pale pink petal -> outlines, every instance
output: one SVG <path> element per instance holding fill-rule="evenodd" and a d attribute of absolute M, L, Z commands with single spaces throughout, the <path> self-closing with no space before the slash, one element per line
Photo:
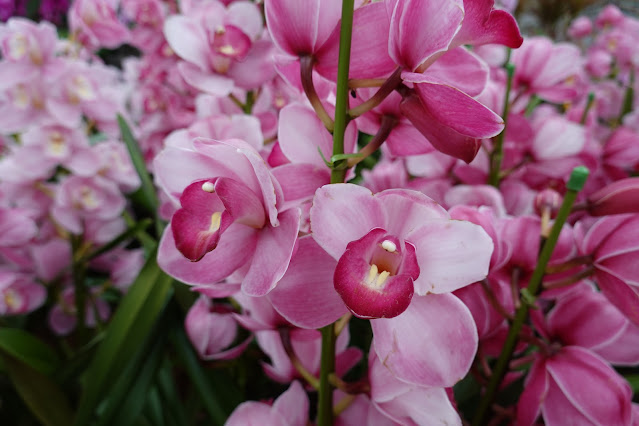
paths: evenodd
<path fill-rule="evenodd" d="M 279 226 L 275 227 L 269 226 L 264 227 L 258 232 L 254 254 L 249 269 L 242 282 L 242 291 L 246 294 L 252 296 L 263 296 L 273 289 L 287 270 L 293 251 L 299 228 L 300 218 L 300 213 L 298 209 L 291 209 L 279 214 Z"/>
<path fill-rule="evenodd" d="M 268 296 L 276 310 L 289 321 L 298 327 L 316 329 L 331 324 L 347 312 L 347 308 L 333 287 L 333 275 L 336 265 L 336 261 L 317 245 L 314 239 L 310 236 L 306 236 L 299 239 L 299 245 L 291 260 L 289 268 L 277 285 Z"/>
<path fill-rule="evenodd" d="M 410 190 L 398 189 L 390 189 L 379 193 L 375 196 L 379 202 L 385 217 L 385 224 L 384 228 L 388 233 L 401 237 L 405 237 L 422 226 L 425 221 L 434 220 L 442 220 L 449 219 L 448 213 L 438 204 L 430 198 L 419 192 Z"/>
<path fill-rule="evenodd" d="M 384 226 L 384 214 L 370 190 L 353 184 L 330 184 L 317 190 L 310 213 L 313 236 L 320 246 L 337 260 L 342 256 L 349 242 L 357 240 L 374 228 Z"/>
<path fill-rule="evenodd" d="M 212 73 L 208 71 L 204 71 L 200 68 L 188 62 L 181 62 L 176 66 L 181 75 L 187 83 L 197 89 L 215 96 L 226 96 L 230 94 L 234 87 L 234 82 L 231 78 L 221 75 Z"/>
<path fill-rule="evenodd" d="M 319 149 L 327 160 L 332 156 L 332 134 L 328 132 L 323 124 L 312 109 L 302 104 L 294 103 L 286 106 L 281 110 L 279 122 L 278 137 L 280 147 L 285 156 L 292 162 L 297 163 L 307 163 L 315 165 L 319 167 L 326 167 L 318 149 Z"/>
<path fill-rule="evenodd" d="M 493 241 L 481 227 L 470 222 L 450 220 L 430 221 L 412 233 L 406 236 L 406 240 L 415 245 L 417 258 L 421 272 L 419 277 L 414 281 L 416 294 L 439 293 L 447 293 L 482 279 L 487 275 L 493 248 Z"/>
<path fill-rule="evenodd" d="M 406 382 L 424 386 L 434 386 L 443 387 L 452 386 L 466 375 L 474 358 L 478 340 L 476 327 L 468 308 L 453 295 L 430 295 L 421 297 L 415 296 L 409 308 L 402 314 L 392 319 L 379 319 L 371 320 L 374 337 L 374 345 L 377 355 L 398 379 Z"/>
<path fill-rule="evenodd" d="M 164 34 L 168 43 L 173 51 L 181 58 L 196 65 L 202 70 L 208 69 L 208 59 L 206 54 L 209 50 L 206 44 L 206 36 L 202 30 L 202 28 L 190 19 L 185 16 L 179 15 L 172 15 L 166 19 L 164 26 Z"/>
<path fill-rule="evenodd" d="M 307 395 L 302 386 L 298 381 L 294 381 L 286 392 L 279 396 L 273 405 L 273 410 L 279 412 L 286 421 L 286 426 L 306 426 L 308 421 L 309 400 Z"/>
<path fill-rule="evenodd" d="M 301 200 L 310 199 L 313 197 L 317 189 L 330 182 L 330 172 L 327 167 L 301 163 L 295 164 L 284 164 L 273 169 L 271 171 L 282 187 L 285 202 L 297 202 Z"/>
<path fill-rule="evenodd" d="M 248 401 L 241 404 L 237 407 L 226 421 L 225 426 L 281 426 L 287 424 L 285 418 L 278 411 L 274 410 L 268 404 L 252 401 Z"/>
<path fill-rule="evenodd" d="M 180 253 L 175 246 L 171 224 L 166 228 L 160 243 L 158 254 L 158 263 L 163 270 L 175 278 L 188 284 L 211 285 L 227 277 L 247 262 L 254 252 L 257 238 L 257 231 L 252 228 L 240 224 L 230 226 L 221 237 L 215 250 L 209 253 L 198 262 L 191 262 Z"/>

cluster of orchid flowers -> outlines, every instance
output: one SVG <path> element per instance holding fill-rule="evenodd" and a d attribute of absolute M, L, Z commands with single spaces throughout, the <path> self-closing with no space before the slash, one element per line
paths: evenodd
<path fill-rule="evenodd" d="M 111 275 L 102 285 L 85 288 L 86 311 L 76 302 L 78 263 L 123 232 L 130 217 L 125 196 L 140 184 L 118 135 L 116 114 L 128 117 L 163 201 L 158 215 L 169 221 L 160 241 L 157 262 L 166 272 L 200 294 L 185 319 L 185 331 L 203 360 L 231 360 L 255 343 L 268 358 L 261 366 L 268 378 L 291 387 L 272 403 L 244 402 L 226 423 L 308 425 L 311 392 L 318 391 L 320 424 L 462 424 L 459 407 L 467 403 L 453 388 L 462 378 L 479 386 L 484 401 L 473 421 L 482 425 L 490 415 L 494 423 L 639 425 L 639 414 L 630 385 L 613 367 L 639 365 L 639 177 L 639 116 L 636 71 L 639 66 L 639 21 L 608 5 L 595 20 L 576 18 L 568 32 L 574 43 L 556 43 L 542 36 L 522 39 L 509 2 L 496 6 L 492 0 L 358 1 L 350 12 L 338 0 L 180 1 L 179 5 L 159 0 L 75 0 L 69 12 L 70 40 L 58 41 L 53 25 L 13 18 L 0 28 L 0 91 L 0 131 L 4 135 L 0 174 L 2 201 L 0 211 L 0 316 L 30 313 L 51 299 L 50 327 L 58 334 L 69 334 L 79 319 L 89 327 L 107 319 L 109 307 L 103 296 L 109 286 L 126 290 L 142 264 L 142 251 L 121 245 L 88 261 L 84 267 Z M 127 43 L 136 47 L 141 56 L 125 60 L 122 71 L 106 67 L 93 52 Z M 371 348 L 349 346 L 349 323 L 353 316 L 370 322 Z M 494 404 L 498 391 L 526 383 L 513 405 Z M 576 166 L 586 166 L 591 174 L 581 192 L 567 182 Z M 345 376 L 357 364 L 367 366 L 360 377 Z M 541 259 L 555 229 L 558 233 L 543 264 Z"/>

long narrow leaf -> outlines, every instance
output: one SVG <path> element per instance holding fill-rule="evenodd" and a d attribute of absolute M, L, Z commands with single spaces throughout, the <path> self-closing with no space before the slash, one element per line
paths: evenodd
<path fill-rule="evenodd" d="M 73 420 L 73 413 L 66 396 L 56 383 L 55 383 L 45 375 L 19 360 L 7 355 L 2 355 L 1 357 L 5 365 L 10 378 L 18 393 L 32 412 L 40 421 L 44 426 L 67 426 L 71 424 Z"/>
<path fill-rule="evenodd" d="M 117 118 L 122 138 L 126 145 L 133 164 L 140 179 L 142 184 L 141 189 L 144 196 L 145 208 L 150 212 L 155 212 L 158 206 L 158 201 L 154 187 L 150 176 L 147 170 L 146 165 L 138 144 L 134 137 L 128 124 L 124 118 L 118 114 Z"/>
<path fill-rule="evenodd" d="M 51 374 L 58 368 L 60 361 L 56 353 L 47 345 L 36 337 L 23 330 L 8 328 L 0 328 L 0 351 L 24 363 L 34 369 L 44 374 Z"/>
<path fill-rule="evenodd" d="M 174 347 L 185 368 L 188 375 L 191 381 L 197 390 L 198 394 L 201 398 L 206 410 L 211 418 L 212 424 L 221 425 L 226 421 L 228 414 L 222 405 L 202 369 L 195 354 L 182 329 L 178 329 L 173 334 L 171 339 Z M 220 393 L 227 391 L 220 389 Z"/>
<path fill-rule="evenodd" d="M 150 331 L 167 301 L 171 288 L 172 278 L 163 273 L 159 268 L 155 259 L 157 252 L 153 251 L 137 278 L 123 299 L 121 305 L 115 313 L 108 327 L 104 340 L 101 344 L 86 374 L 86 387 L 81 399 L 75 425 L 87 425 L 91 420 L 96 407 L 100 401 L 104 397 L 119 375 L 124 369 L 131 356 L 138 348 Z"/>
<path fill-rule="evenodd" d="M 145 401 L 165 353 L 166 333 L 158 330 L 166 325 L 161 323 L 156 326 L 156 331 L 149 338 L 149 342 L 136 353 L 113 387 L 105 408 L 101 414 L 96 426 L 107 426 L 111 425 L 126 426 L 135 424 L 144 407 Z"/>

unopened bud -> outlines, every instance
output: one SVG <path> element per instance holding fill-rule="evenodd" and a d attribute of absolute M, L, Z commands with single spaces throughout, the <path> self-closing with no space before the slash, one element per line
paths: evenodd
<path fill-rule="evenodd" d="M 541 217 L 545 212 L 550 215 L 551 218 L 554 218 L 558 212 L 563 200 L 561 195 L 556 191 L 552 189 L 544 189 L 537 194 L 534 201 L 534 207 L 537 214 Z"/>

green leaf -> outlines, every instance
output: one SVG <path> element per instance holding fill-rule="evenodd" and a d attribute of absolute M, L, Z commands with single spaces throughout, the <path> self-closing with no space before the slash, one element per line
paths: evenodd
<path fill-rule="evenodd" d="M 164 329 L 166 326 L 162 320 L 156 327 L 155 331 L 147 340 L 147 344 L 143 345 L 132 358 L 131 361 L 121 375 L 109 394 L 109 398 L 106 402 L 104 410 L 99 415 L 97 426 L 105 426 L 114 425 L 123 426 L 134 425 L 144 407 L 146 399 L 164 355 L 167 337 Z"/>
<path fill-rule="evenodd" d="M 213 424 L 222 425 L 225 423 L 226 419 L 234 407 L 227 407 L 223 406 L 218 396 L 226 392 L 222 382 L 218 388 L 218 392 L 216 393 L 204 373 L 194 352 L 182 329 L 178 329 L 172 334 L 171 339 L 174 347 L 186 370 L 188 376 L 195 387 Z"/>
<path fill-rule="evenodd" d="M 150 175 L 146 167 L 146 164 L 139 146 L 132 133 L 126 121 L 122 116 L 118 114 L 117 118 L 122 138 L 126 145 L 133 164 L 141 181 L 141 185 L 140 189 L 131 195 L 131 199 L 137 199 L 141 205 L 147 212 L 150 215 L 154 217 L 157 236 L 161 235 L 164 225 L 158 214 L 159 201 Z"/>
<path fill-rule="evenodd" d="M 632 389 L 633 393 L 635 393 L 639 392 L 639 374 L 633 374 L 629 375 L 624 376 L 629 383 Z"/>
<path fill-rule="evenodd" d="M 128 124 L 124 118 L 118 114 L 117 118 L 122 138 L 126 145 L 133 164 L 140 179 L 142 184 L 141 188 L 145 198 L 145 207 L 150 212 L 154 212 L 157 208 L 159 203 L 156 194 L 151 178 L 149 174 L 141 151 L 137 142 L 134 137 Z"/>
<path fill-rule="evenodd" d="M 73 414 L 69 403 L 65 395 L 56 383 L 55 383 L 45 375 L 19 360 L 4 354 L 1 357 L 6 367 L 8 374 L 18 393 L 35 416 L 39 419 L 41 423 L 47 426 L 67 426 L 71 424 L 73 419 Z"/>
<path fill-rule="evenodd" d="M 160 270 L 156 261 L 156 251 L 154 250 L 128 292 L 123 298 L 106 331 L 104 339 L 98 348 L 95 356 L 86 373 L 85 380 L 86 386 L 79 405 L 78 413 L 75 424 L 79 426 L 88 424 L 91 420 L 94 412 L 101 399 L 107 396 L 110 389 L 118 376 L 123 372 L 131 357 L 148 335 L 169 298 L 173 279 Z"/>
<path fill-rule="evenodd" d="M 22 362 L 43 374 L 50 374 L 57 370 L 60 360 L 56 353 L 47 345 L 34 336 L 25 331 L 19 329 L 5 328 L 0 328 L 0 352 L 10 356 Z"/>

